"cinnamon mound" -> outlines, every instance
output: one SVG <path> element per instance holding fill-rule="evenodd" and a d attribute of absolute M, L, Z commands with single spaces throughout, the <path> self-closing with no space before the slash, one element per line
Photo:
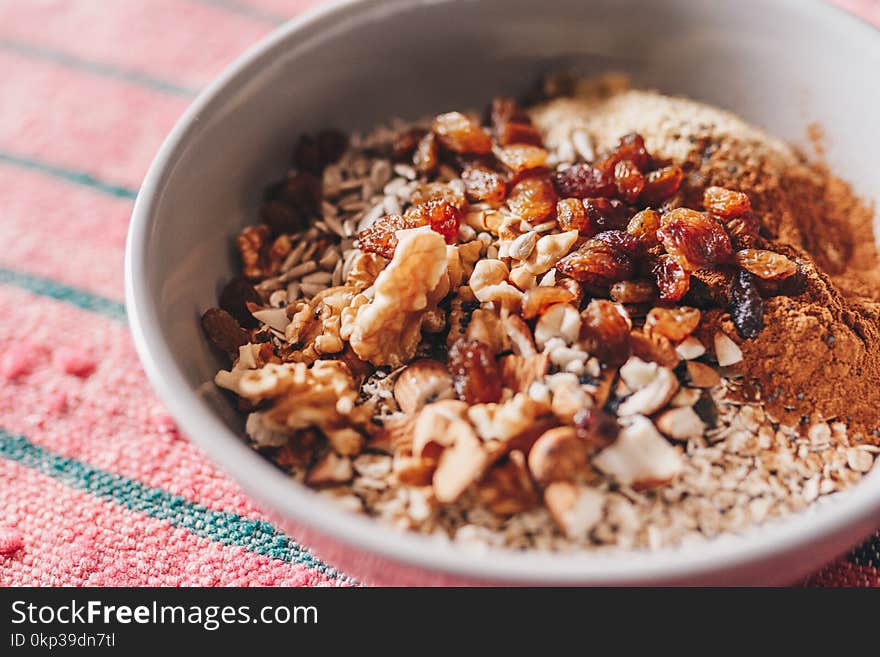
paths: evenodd
<path fill-rule="evenodd" d="M 716 185 L 747 192 L 767 245 L 806 262 L 807 290 L 798 297 L 772 297 L 765 302 L 765 328 L 755 339 L 742 341 L 744 393 L 754 399 L 760 398 L 774 419 L 795 425 L 804 417 L 845 420 L 854 439 L 880 442 L 880 270 L 880 259 L 872 226 L 873 210 L 865 206 L 844 182 L 834 177 L 824 166 L 812 164 L 792 148 L 729 113 L 694 101 L 630 89 L 618 78 L 606 78 L 596 83 L 579 83 L 573 96 L 553 99 L 533 109 L 532 116 L 551 148 L 571 139 L 574 132 L 588 136 L 597 152 L 609 147 L 622 135 L 633 130 L 644 135 L 648 151 L 683 166 L 686 204 L 699 203 L 705 186 Z M 715 313 L 714 321 L 729 322 L 727 315 Z"/>

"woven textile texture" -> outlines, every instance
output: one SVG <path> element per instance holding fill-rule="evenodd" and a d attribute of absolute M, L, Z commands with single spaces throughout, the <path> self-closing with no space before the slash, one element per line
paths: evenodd
<path fill-rule="evenodd" d="M 347 585 L 355 582 L 270 524 L 227 476 L 217 471 L 177 428 L 147 385 L 128 332 L 123 305 L 123 251 L 129 217 L 139 185 L 160 143 L 197 92 L 245 48 L 315 2 L 295 0 L 0 0 L 0 341 L 0 585 Z M 879 535 L 807 580 L 810 585 L 880 586 L 880 539 Z M 848 0 L 839 3 L 880 25 L 880 0 Z"/>

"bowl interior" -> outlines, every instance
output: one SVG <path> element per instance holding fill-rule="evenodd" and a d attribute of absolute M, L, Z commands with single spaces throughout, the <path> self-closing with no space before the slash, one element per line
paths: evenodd
<path fill-rule="evenodd" d="M 880 101 L 880 36 L 865 24 L 821 4 L 795 1 L 695 2 L 688 0 L 561 0 L 537 3 L 529 0 L 433 1 L 400 0 L 387 2 L 340 3 L 286 27 L 246 55 L 202 96 L 174 131 L 153 166 L 139 198 L 129 243 L 128 294 L 136 340 L 153 382 L 185 431 L 256 495 L 278 510 L 324 522 L 303 507 L 324 504 L 286 481 L 240 442 L 241 419 L 219 398 L 207 401 L 195 393 L 223 364 L 209 348 L 199 329 L 199 314 L 215 303 L 220 286 L 237 270 L 231 238 L 242 226 L 254 222 L 262 187 L 283 172 L 298 134 L 330 126 L 365 129 L 394 115 L 411 118 L 456 108 L 481 107 L 493 94 L 522 92 L 542 73 L 565 67 L 588 75 L 612 70 L 630 73 L 636 84 L 720 105 L 794 143 L 806 145 L 807 125 L 819 121 L 827 136 L 827 159 L 835 171 L 854 184 L 859 194 L 876 199 L 880 184 L 880 131 L 875 113 Z M 348 518 L 324 509 L 336 529 L 353 527 Z"/>

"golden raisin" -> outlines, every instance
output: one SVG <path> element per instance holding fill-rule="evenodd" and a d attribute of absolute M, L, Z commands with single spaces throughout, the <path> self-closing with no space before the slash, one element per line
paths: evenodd
<path fill-rule="evenodd" d="M 751 210 L 750 202 L 748 197 L 745 193 L 739 192 L 716 186 L 712 186 L 707 188 L 704 192 L 703 204 L 706 210 L 726 219 L 734 218 L 742 215 Z"/>
<path fill-rule="evenodd" d="M 489 153 L 492 148 L 491 138 L 482 127 L 460 112 L 449 112 L 436 117 L 432 124 L 432 130 L 445 148 L 458 153 L 473 153 L 482 154 Z"/>
<path fill-rule="evenodd" d="M 671 197 L 678 192 L 684 175 L 681 168 L 677 166 L 669 166 L 652 171 L 646 175 L 644 188 L 641 195 L 642 202 L 648 204 L 657 204 L 662 202 Z"/>
<path fill-rule="evenodd" d="M 468 198 L 475 201 L 484 201 L 494 204 L 498 204 L 504 200 L 506 193 L 506 184 L 502 174 L 480 165 L 467 167 L 462 171 L 461 176 Z"/>
<path fill-rule="evenodd" d="M 660 335 L 667 338 L 673 342 L 679 342 L 692 333 L 699 325 L 701 314 L 698 309 L 682 306 L 674 308 L 656 307 L 651 309 L 646 316 L 645 325 L 646 332 L 651 335 Z"/>
<path fill-rule="evenodd" d="M 690 275 L 682 266 L 676 257 L 665 254 L 658 257 L 653 266 L 652 271 L 656 277 L 657 285 L 660 295 L 660 300 L 666 302 L 678 301 L 687 293 L 690 286 Z"/>
<path fill-rule="evenodd" d="M 485 344 L 479 341 L 460 338 L 450 348 L 448 356 L 448 368 L 453 378 L 454 387 L 458 398 L 470 404 L 496 402 L 500 400 L 502 393 L 502 381 L 501 370 L 490 348 Z"/>
<path fill-rule="evenodd" d="M 551 215 L 555 208 L 557 198 L 552 184 L 545 177 L 531 176 L 521 180 L 513 186 L 507 199 L 508 206 L 512 212 L 527 221 L 540 221 Z"/>
<path fill-rule="evenodd" d="M 499 145 L 506 146 L 513 144 L 531 144 L 537 146 L 542 146 L 542 138 L 540 132 L 532 125 L 527 113 L 522 110 L 515 100 L 507 97 L 496 97 L 492 102 L 490 110 L 490 119 L 495 137 Z"/>
<path fill-rule="evenodd" d="M 631 218 L 626 228 L 627 232 L 637 238 L 649 248 L 659 244 L 659 240 L 657 236 L 657 232 L 661 224 L 659 213 L 651 209 L 646 209 L 638 213 Z"/>
<path fill-rule="evenodd" d="M 788 278 L 797 272 L 797 264 L 783 255 L 768 250 L 752 249 L 742 249 L 735 254 L 735 260 L 740 267 L 765 280 L 779 280 Z"/>
<path fill-rule="evenodd" d="M 637 133 L 629 133 L 621 138 L 613 150 L 605 156 L 605 158 L 596 165 L 600 169 L 611 172 L 615 169 L 616 164 L 624 160 L 630 160 L 641 172 L 648 169 L 653 159 L 646 149 L 643 137 Z"/>
<path fill-rule="evenodd" d="M 416 227 L 411 220 L 400 215 L 387 215 L 380 218 L 367 228 L 358 234 L 359 247 L 363 251 L 377 254 L 388 259 L 392 258 L 398 242 L 396 231 Z"/>
<path fill-rule="evenodd" d="M 455 244 L 461 221 L 461 213 L 458 208 L 447 200 L 437 199 L 411 206 L 404 214 L 404 218 L 412 222 L 414 227 L 426 225 L 430 225 L 431 229 L 443 236 L 447 244 Z"/>
<path fill-rule="evenodd" d="M 438 164 L 438 152 L 436 139 L 433 133 L 428 133 L 422 137 L 418 143 L 413 156 L 413 164 L 417 171 L 422 174 L 429 174 L 435 170 Z"/>
<path fill-rule="evenodd" d="M 543 167 L 546 161 L 548 155 L 546 150 L 537 146 L 526 144 L 514 144 L 503 147 L 496 148 L 494 152 L 496 157 L 506 168 L 515 173 L 519 173 L 526 170 Z"/>
<path fill-rule="evenodd" d="M 732 258 L 733 252 L 730 240 L 723 226 L 709 215 L 685 208 L 679 208 L 666 213 L 661 220 L 661 227 L 657 233 L 668 253 L 683 259 L 682 265 L 689 266 L 692 270 L 728 262 Z"/>
<path fill-rule="evenodd" d="M 644 188 L 645 180 L 635 163 L 629 160 L 622 160 L 617 162 L 614 168 L 614 178 L 618 197 L 629 203 L 635 202 L 641 194 Z"/>
<path fill-rule="evenodd" d="M 582 320 L 580 332 L 580 338 L 588 352 L 607 364 L 620 365 L 628 359 L 630 354 L 630 324 L 620 307 L 610 301 L 603 299 L 593 299 L 581 314 Z"/>
<path fill-rule="evenodd" d="M 629 280 L 625 281 L 618 281 L 612 285 L 609 292 L 611 299 L 618 303 L 631 304 L 645 303 L 652 300 L 655 296 L 657 292 L 654 284 L 649 281 L 639 280 Z"/>
<path fill-rule="evenodd" d="M 584 245 L 576 251 L 562 258 L 556 265 L 557 271 L 581 283 L 596 288 L 606 288 L 615 282 L 630 279 L 634 272 L 634 266 L 630 258 L 618 249 L 603 243 L 596 243 L 589 245 Z"/>
<path fill-rule="evenodd" d="M 558 223 L 562 231 L 576 230 L 581 231 L 585 229 L 587 224 L 584 207 L 582 201 L 576 198 L 566 198 L 558 200 L 556 208 Z"/>

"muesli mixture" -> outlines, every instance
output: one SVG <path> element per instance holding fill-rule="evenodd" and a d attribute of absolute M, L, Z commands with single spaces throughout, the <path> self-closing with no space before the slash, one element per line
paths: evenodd
<path fill-rule="evenodd" d="M 523 548 L 658 547 L 740 530 L 844 489 L 872 468 L 880 441 L 880 270 L 871 231 L 871 215 L 840 182 L 783 144 L 725 112 L 692 101 L 631 89 L 617 76 L 590 81 L 553 77 L 527 105 L 496 97 L 484 116 L 450 111 L 420 123 L 395 122 L 364 136 L 327 131 L 299 140 L 288 175 L 266 191 L 259 222 L 237 236 L 243 269 L 201 319 L 207 335 L 233 362 L 214 382 L 235 395 L 253 445 L 296 478 L 350 509 L 410 529 L 462 542 Z"/>

